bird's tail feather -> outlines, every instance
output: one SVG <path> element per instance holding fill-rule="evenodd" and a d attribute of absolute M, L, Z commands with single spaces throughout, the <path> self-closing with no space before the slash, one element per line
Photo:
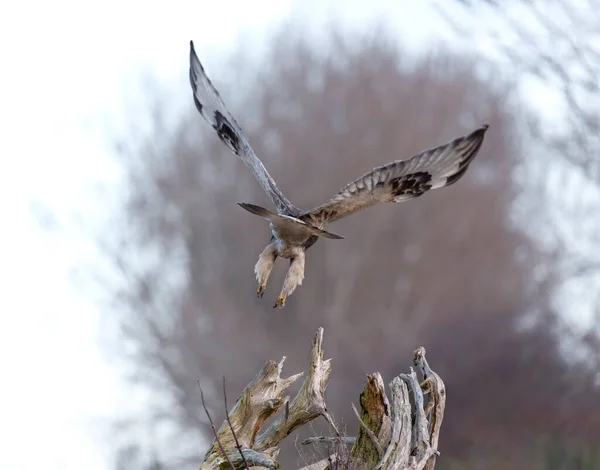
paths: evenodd
<path fill-rule="evenodd" d="M 275 225 L 292 224 L 296 224 L 302 226 L 302 228 L 307 230 L 312 234 L 325 238 L 332 239 L 344 239 L 344 237 L 331 233 L 308 224 L 301 220 L 294 217 L 276 214 L 262 207 L 248 203 L 238 203 L 239 206 L 251 213 L 259 216 L 269 221 Z"/>
<path fill-rule="evenodd" d="M 238 205 L 249 212 L 269 220 L 278 215 L 260 206 L 248 203 L 238 203 Z"/>

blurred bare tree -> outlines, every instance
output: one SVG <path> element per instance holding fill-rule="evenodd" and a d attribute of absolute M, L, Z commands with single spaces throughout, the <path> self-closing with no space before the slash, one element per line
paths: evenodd
<path fill-rule="evenodd" d="M 496 41 L 497 52 L 521 73 L 529 74 L 545 82 L 550 87 L 560 92 L 564 107 L 566 126 L 561 129 L 554 129 L 551 135 L 543 135 L 545 142 L 559 150 L 562 156 L 583 169 L 586 176 L 600 184 L 600 163 L 597 157 L 600 149 L 600 117 L 597 111 L 600 91 L 600 0 L 514 0 L 506 2 L 491 0 L 456 0 L 457 4 L 463 5 L 462 14 L 477 15 L 479 24 L 488 30 L 490 37 Z M 446 9 L 446 15 L 456 32 L 468 40 L 469 32 L 456 15 L 451 17 Z M 494 20 L 487 23 L 485 19 L 491 13 Z"/>
<path fill-rule="evenodd" d="M 324 201 L 348 182 L 375 166 L 406 157 L 465 133 L 487 120 L 491 125 L 482 149 L 467 175 L 458 184 L 406 203 L 372 208 L 338 223 L 334 230 L 347 238 L 339 242 L 321 241 L 309 250 L 305 285 L 289 299 L 285 311 L 275 312 L 270 301 L 256 299 L 252 268 L 269 235 L 265 221 L 247 214 L 234 203 L 244 201 L 271 206 L 247 168 L 222 145 L 197 114 L 190 95 L 189 106 L 173 124 L 166 117 L 168 106 L 160 102 L 152 108 L 153 127 L 148 137 L 120 148 L 128 174 L 128 196 L 124 206 L 125 231 L 112 227 L 112 259 L 126 280 L 113 294 L 122 343 L 135 372 L 131 377 L 153 390 L 155 408 L 147 411 L 152 423 L 167 423 L 181 438 L 170 449 L 180 469 L 187 462 L 192 469 L 200 461 L 202 432 L 207 430 L 196 382 L 199 377 L 215 408 L 215 421 L 223 418 L 218 388 L 224 374 L 235 397 L 264 360 L 290 356 L 286 369 L 292 373 L 303 368 L 306 341 L 321 324 L 328 332 L 328 354 L 336 361 L 327 398 L 337 419 L 354 422 L 348 407 L 372 369 L 391 376 L 407 365 L 398 363 L 418 344 L 425 344 L 448 381 L 449 402 L 440 469 L 473 458 L 471 451 L 502 434 L 502 444 L 525 453 L 512 468 L 527 468 L 532 458 L 522 440 L 572 431 L 563 424 L 578 412 L 589 426 L 587 437 L 600 430 L 600 400 L 589 392 L 594 386 L 590 373 L 573 379 L 558 351 L 551 301 L 553 279 L 542 274 L 549 260 L 541 256 L 534 243 L 515 222 L 511 209 L 520 189 L 513 179 L 514 164 L 525 157 L 519 126 L 522 121 L 511 85 L 491 85 L 479 76 L 472 60 L 445 52 L 414 60 L 384 33 L 352 40 L 334 32 L 326 46 L 311 44 L 298 29 L 287 27 L 274 39 L 261 64 L 250 64 L 240 53 L 230 76 L 244 88 L 227 87 L 215 70 L 207 70 L 280 187 L 301 207 Z M 518 321 L 532 311 L 545 312 L 532 327 L 517 329 Z M 283 276 L 284 265 L 275 267 L 272 280 Z M 288 449 L 289 457 L 280 460 L 293 464 L 295 449 Z M 280 283 L 271 281 L 266 298 Z M 504 457 L 503 448 L 494 457 Z"/>
<path fill-rule="evenodd" d="M 597 290 L 593 302 L 596 306 L 595 317 L 591 332 L 600 337 L 600 289 L 600 256 L 596 247 L 600 242 L 600 226 L 597 215 L 600 210 L 600 87 L 600 0 L 514 0 L 501 2 L 493 0 L 458 0 L 451 2 L 431 0 L 455 31 L 457 39 L 470 43 L 484 38 L 488 46 L 485 53 L 495 57 L 496 74 L 512 73 L 519 85 L 544 90 L 547 103 L 538 103 L 543 114 L 553 114 L 552 109 L 557 110 L 560 118 L 556 120 L 530 120 L 527 131 L 541 157 L 527 168 L 527 179 L 533 182 L 535 192 L 544 191 L 552 198 L 550 211 L 541 211 L 536 219 L 541 238 L 548 242 L 556 253 L 560 253 L 560 277 L 562 282 L 581 285 L 582 294 L 591 296 Z"/>

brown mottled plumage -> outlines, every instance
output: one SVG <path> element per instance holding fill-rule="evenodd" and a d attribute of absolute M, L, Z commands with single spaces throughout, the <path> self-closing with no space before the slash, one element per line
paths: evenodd
<path fill-rule="evenodd" d="M 269 221 L 272 237 L 270 242 L 260 255 L 254 270 L 259 284 L 256 294 L 261 298 L 276 257 L 289 258 L 291 263 L 275 307 L 283 308 L 286 299 L 304 280 L 305 251 L 319 238 L 342 239 L 342 237 L 323 230 L 326 225 L 368 207 L 385 202 L 400 202 L 420 196 L 429 190 L 448 186 L 459 180 L 465 173 L 481 147 L 488 124 L 484 125 L 467 135 L 435 148 L 426 150 L 406 160 L 398 160 L 372 170 L 345 187 L 328 201 L 308 211 L 303 211 L 292 204 L 281 192 L 259 158 L 255 153 L 242 129 L 227 109 L 219 94 L 207 76 L 190 41 L 190 66 L 189 75 L 195 105 L 202 116 L 216 131 L 219 137 L 250 169 L 276 207 L 277 214 L 252 204 L 238 203 L 242 208 Z"/>

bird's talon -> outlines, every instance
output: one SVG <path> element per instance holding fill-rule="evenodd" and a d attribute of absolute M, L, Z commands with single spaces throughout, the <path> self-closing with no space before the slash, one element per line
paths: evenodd
<path fill-rule="evenodd" d="M 264 294 L 266 286 L 267 285 L 259 285 L 257 289 L 257 298 L 262 298 Z"/>
<path fill-rule="evenodd" d="M 273 308 L 277 308 L 281 309 L 285 306 L 285 302 L 286 298 L 282 296 L 279 296 Z"/>

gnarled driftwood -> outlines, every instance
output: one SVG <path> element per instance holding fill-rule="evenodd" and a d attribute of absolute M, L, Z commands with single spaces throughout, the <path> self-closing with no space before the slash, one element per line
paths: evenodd
<path fill-rule="evenodd" d="M 281 441 L 297 428 L 320 416 L 324 417 L 332 428 L 333 436 L 308 438 L 303 444 L 326 443 L 336 444 L 338 449 L 351 444 L 351 450 L 339 451 L 324 459 L 300 470 L 330 470 L 337 468 L 364 470 L 434 470 L 440 429 L 444 413 L 446 393 L 443 381 L 429 366 L 425 357 L 425 348 L 415 349 L 413 361 L 423 378 L 421 384 L 411 366 L 409 374 L 400 374 L 389 383 L 392 399 L 388 399 L 382 377 L 378 372 L 368 376 L 366 386 L 359 398 L 360 410 L 351 404 L 360 422 L 357 437 L 341 436 L 326 406 L 324 392 L 331 369 L 331 359 L 323 360 L 323 328 L 319 328 L 312 344 L 310 368 L 300 390 L 292 401 L 284 395 L 285 390 L 303 374 L 297 374 L 288 378 L 280 378 L 285 357 L 278 363 L 268 360 L 253 380 L 247 385 L 231 410 L 228 417 L 217 431 L 214 427 L 215 439 L 205 456 L 200 470 L 237 468 L 270 469 L 280 468 L 276 459 Z M 274 421 L 263 430 L 266 420 L 276 414 Z"/>

